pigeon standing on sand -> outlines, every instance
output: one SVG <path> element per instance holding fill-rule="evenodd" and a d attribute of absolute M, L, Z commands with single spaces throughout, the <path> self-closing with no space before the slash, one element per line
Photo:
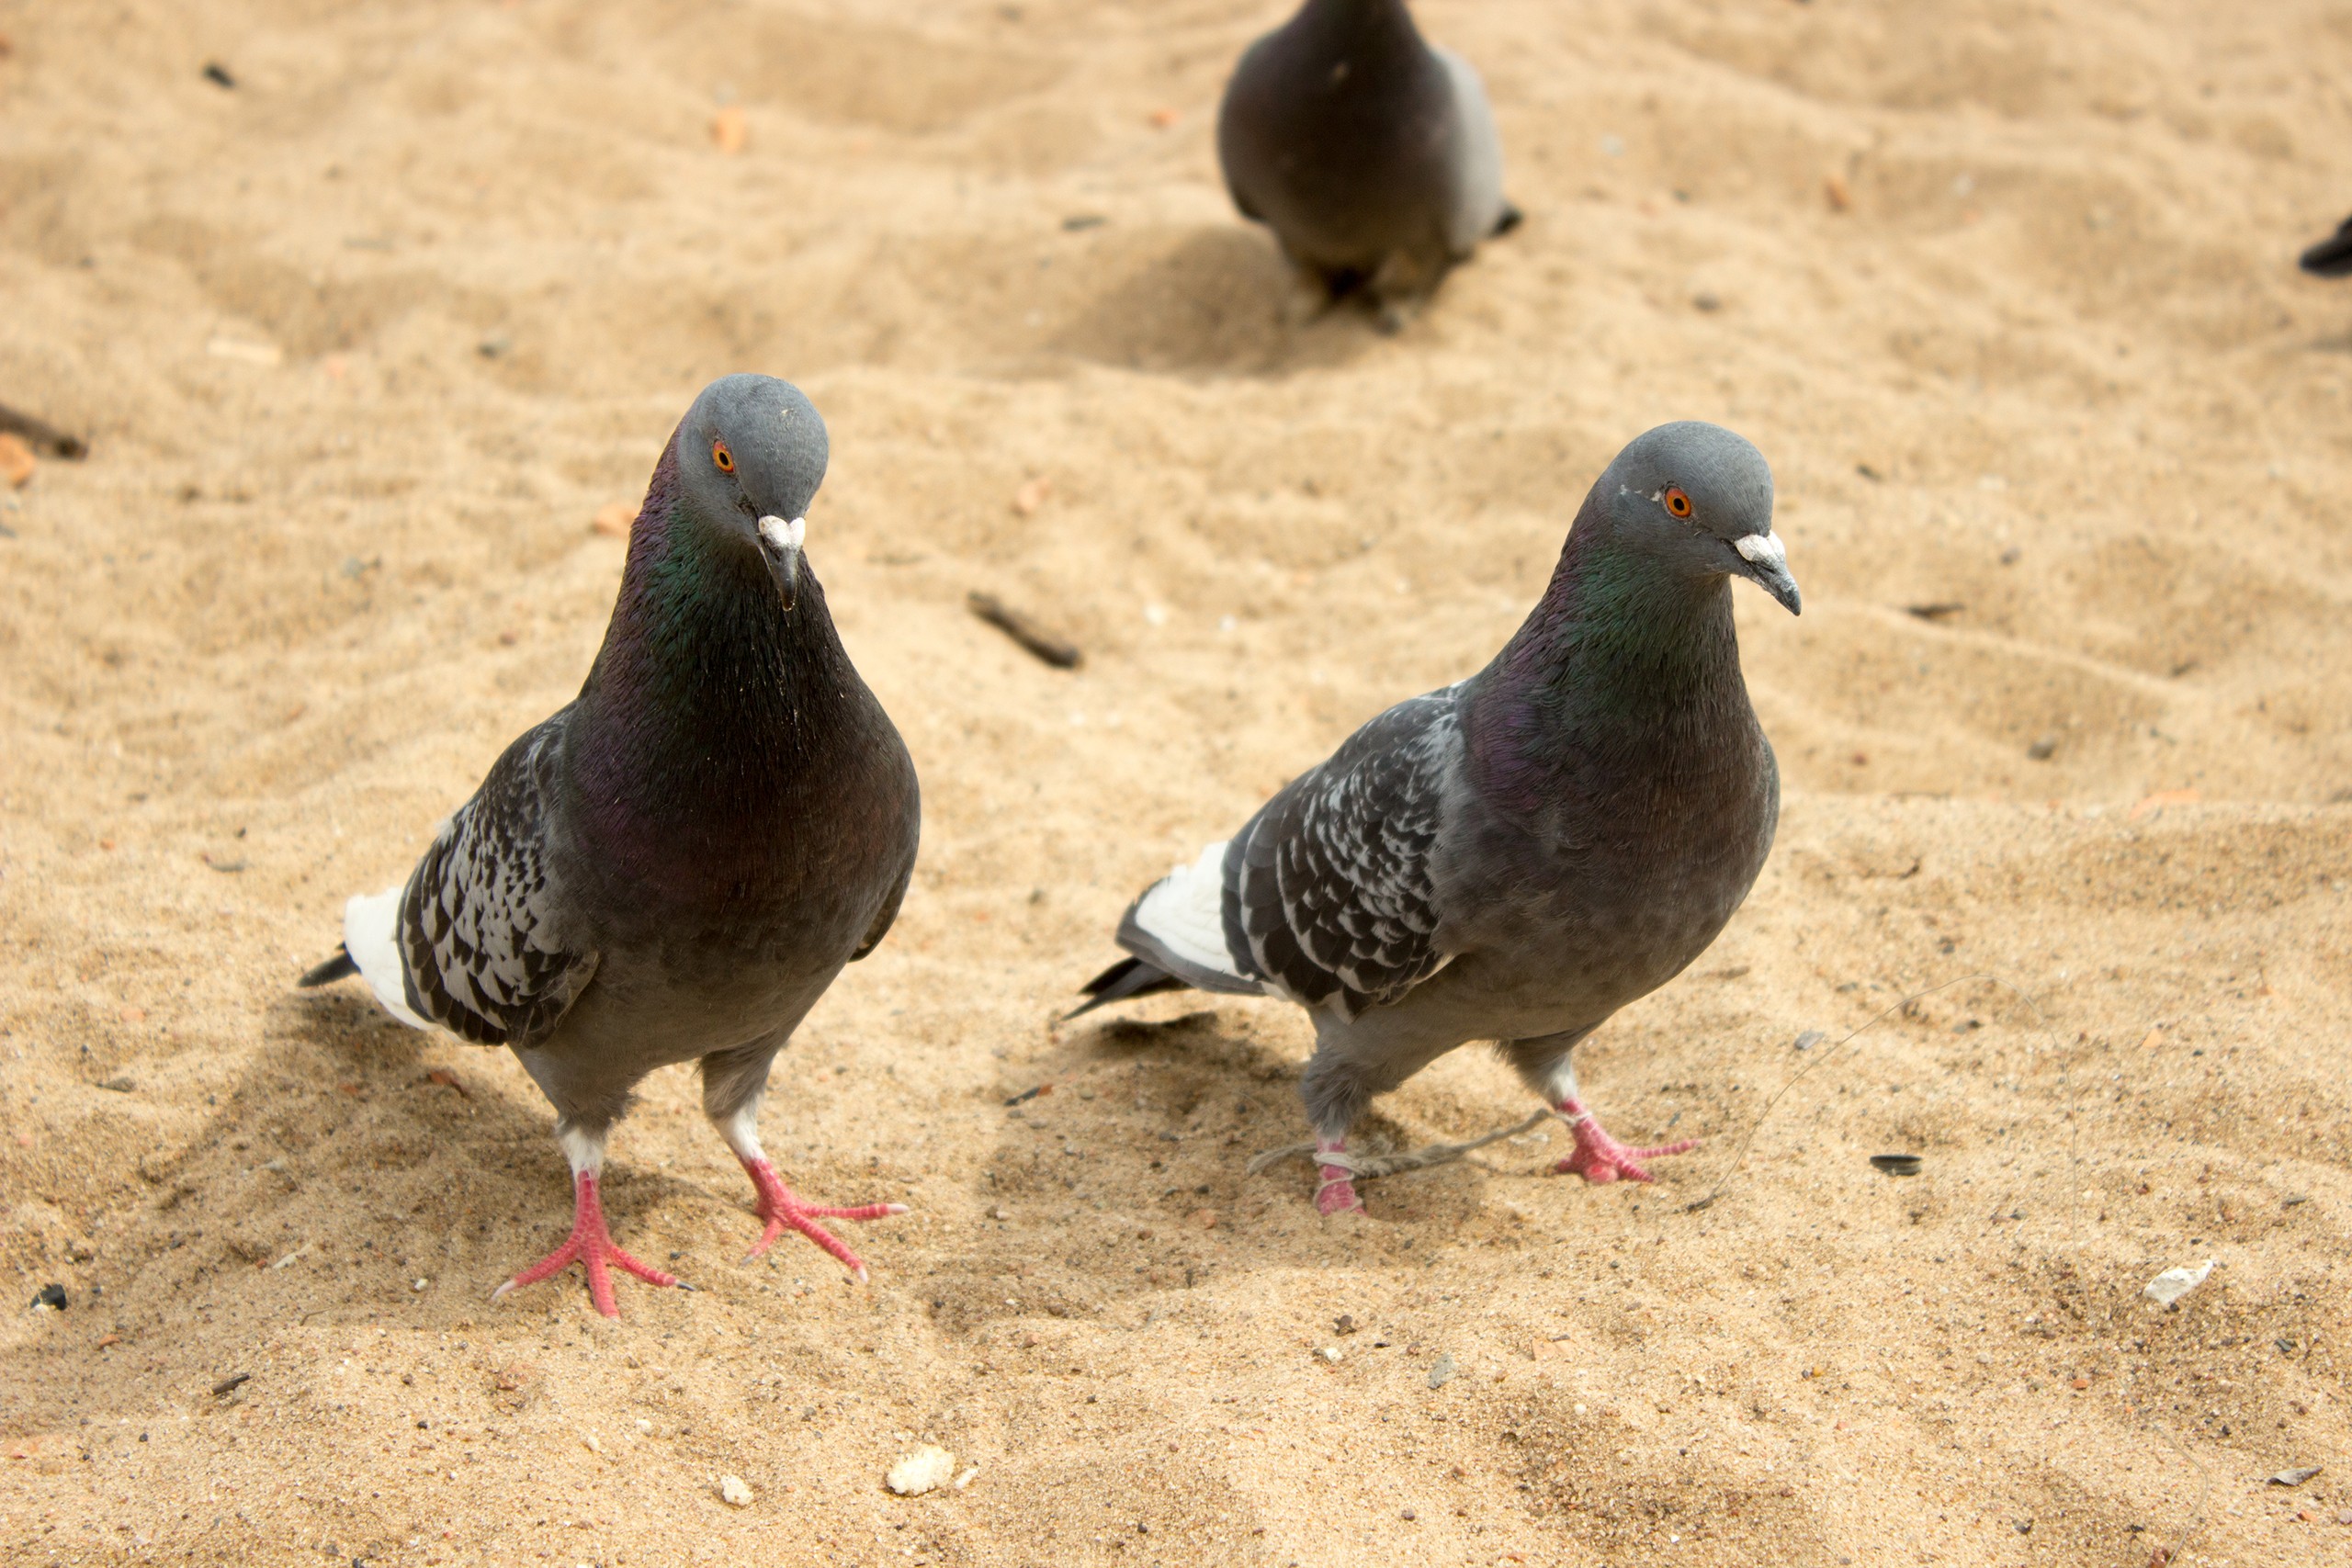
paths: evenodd
<path fill-rule="evenodd" d="M 1481 240 L 1509 231 L 1521 216 L 1503 196 L 1500 142 L 1480 78 L 1460 57 L 1426 44 L 1401 0 L 1308 0 L 1286 25 L 1251 44 L 1235 70 L 1220 107 L 1216 144 L 1228 188 L 1242 215 L 1268 224 L 1293 262 L 1335 299 L 1361 289 L 1385 312 L 1397 300 L 1428 294 L 1451 265 L 1469 258 Z"/>
<path fill-rule="evenodd" d="M 501 1287 L 499 1295 L 581 1262 L 597 1310 L 616 1316 L 611 1267 L 662 1287 L 679 1282 L 613 1245 L 597 1194 L 606 1138 L 641 1077 L 662 1066 L 699 1060 L 706 1112 L 752 1179 L 764 1231 L 753 1257 L 792 1227 L 865 1278 L 861 1261 L 818 1221 L 877 1219 L 904 1206 L 808 1207 L 786 1188 L 762 1149 L 756 1120 L 774 1057 L 844 964 L 874 950 L 896 916 L 917 853 L 918 781 L 901 738 L 847 657 L 803 548 L 806 512 L 827 469 L 828 436 L 818 412 L 794 386 L 768 377 L 736 374 L 705 388 L 662 451 L 633 531 L 617 602 L 601 650 L 577 699 L 510 745 L 470 801 L 445 823 L 403 887 L 349 901 L 343 952 L 302 978 L 305 987 L 359 974 L 389 1012 L 420 1029 L 437 1023 L 471 1043 L 509 1046 L 558 1111 L 557 1134 L 575 1175 L 576 1220 L 566 1244 Z"/>
<path fill-rule="evenodd" d="M 1710 423 L 1679 422 L 1648 431 L 1618 455 L 1584 500 L 1544 598 L 1492 663 L 1470 679 L 1391 707 L 1271 799 L 1237 834 L 1153 886 L 1125 912 L 1116 941 L 1132 954 L 1089 984 L 1086 1010 L 1130 996 L 1179 987 L 1282 997 L 1309 1009 L 1317 1040 L 1301 1086 L 1322 1167 L 1317 1206 L 1327 1213 L 1360 1208 L 1344 1139 L 1369 1102 L 1463 1043 L 1490 1040 L 1569 1127 L 1576 1148 L 1557 1168 L 1597 1182 L 1650 1179 L 1641 1162 L 1694 1145 L 1631 1148 L 1611 1138 L 1580 1099 L 1570 1052 L 1620 1008 L 1664 985 L 1713 942 L 1764 865 L 1778 816 L 1778 772 L 1740 673 L 1728 578 L 1747 577 L 1794 615 L 1801 596 L 1771 525 L 1773 484 L 1765 458 L 1743 437 Z"/>
<path fill-rule="evenodd" d="M 2346 218 L 2332 235 L 2308 247 L 2299 258 L 2301 269 L 2319 276 L 2335 277 L 2352 275 L 2352 218 Z"/>

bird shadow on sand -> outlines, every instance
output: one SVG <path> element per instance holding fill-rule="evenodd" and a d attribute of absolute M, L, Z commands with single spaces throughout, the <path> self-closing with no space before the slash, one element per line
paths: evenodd
<path fill-rule="evenodd" d="M 1275 378 L 1300 371 L 1345 366 L 1379 341 L 1370 313 L 1342 302 L 1305 320 L 1293 320 L 1296 285 L 1275 246 L 1262 234 L 1231 225 L 1187 231 L 1170 245 L 1159 235 L 1137 240 L 1127 276 L 1083 308 L 1054 335 L 1048 345 L 1055 352 L 1114 367 L 1165 373 Z"/>
<path fill-rule="evenodd" d="M 1256 1155 L 1307 1137 L 1296 1088 L 1302 1062 L 1261 1038 L 1262 1023 L 1236 1010 L 1194 1011 L 1157 1022 L 1114 1020 L 1076 1027 L 1038 1066 L 1053 1088 L 1000 1111 L 1001 1133 L 974 1179 L 984 1222 L 966 1245 L 939 1256 L 928 1289 L 934 1319 L 949 1333 L 977 1334 L 996 1319 L 1036 1314 L 1083 1319 L 1111 1313 L 1157 1318 L 1176 1310 L 1185 1291 L 1208 1288 L 1249 1272 L 1435 1267 L 1458 1245 L 1517 1245 L 1485 1200 L 1487 1183 L 1511 1177 L 1467 1161 L 1365 1184 L 1367 1214 L 1326 1220 L 1314 1210 L 1312 1168 L 1302 1159 L 1279 1160 L 1253 1178 L 1246 1168 Z M 1375 1111 L 1358 1124 L 1363 1147 L 1406 1146 L 1422 1138 Z"/>
<path fill-rule="evenodd" d="M 255 1367 L 266 1346 L 287 1328 L 320 1324 L 458 1333 L 495 1313 L 489 1292 L 502 1278 L 561 1241 L 570 1223 L 569 1179 L 538 1092 L 504 1051 L 460 1049 L 386 1019 L 356 987 L 288 996 L 270 1007 L 250 1069 L 231 1087 L 208 1096 L 201 1125 L 138 1160 L 139 1191 L 106 1215 L 88 1262 L 60 1270 L 72 1303 L 49 1332 L 0 1351 L 0 1385 L 14 1390 L 6 1424 L 17 1430 L 47 1430 L 174 1403 L 202 1409 L 215 1384 Z M 640 1218 L 655 1209 L 725 1201 L 697 1182 L 632 1165 L 608 1185 L 607 1210 L 622 1235 L 662 1234 Z M 672 1292 L 643 1292 L 651 1312 Z"/>

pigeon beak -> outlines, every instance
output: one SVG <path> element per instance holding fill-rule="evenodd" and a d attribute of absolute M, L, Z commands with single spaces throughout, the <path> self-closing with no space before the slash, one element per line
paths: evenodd
<path fill-rule="evenodd" d="M 1743 574 L 1762 587 L 1792 615 L 1801 615 L 1801 592 L 1787 567 L 1784 546 L 1775 532 L 1745 536 L 1732 542 L 1746 566 Z"/>
<path fill-rule="evenodd" d="M 806 525 L 805 515 L 788 521 L 768 514 L 758 519 L 758 532 L 763 550 L 785 609 L 789 610 L 796 604 Z"/>

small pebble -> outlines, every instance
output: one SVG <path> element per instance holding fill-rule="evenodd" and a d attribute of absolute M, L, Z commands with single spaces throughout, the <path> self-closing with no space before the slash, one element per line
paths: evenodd
<path fill-rule="evenodd" d="M 2034 739 L 2026 750 L 2029 760 L 2048 761 L 2052 757 L 2057 748 L 2056 737 L 2046 735 Z"/>
<path fill-rule="evenodd" d="M 1450 1353 L 1442 1353 L 1431 1366 L 1427 1377 L 1427 1385 L 1433 1390 L 1441 1388 L 1454 1377 L 1456 1370 L 1454 1361 Z"/>
<path fill-rule="evenodd" d="M 721 1478 L 718 1490 L 722 1500 L 730 1506 L 742 1507 L 750 1506 L 754 1498 L 753 1491 L 743 1480 L 732 1474 L 727 1474 Z"/>
<path fill-rule="evenodd" d="M 1342 1351 L 1338 1347 L 1325 1347 L 1317 1353 L 1329 1363 L 1336 1364 L 1342 1359 Z"/>
<path fill-rule="evenodd" d="M 927 1494 L 948 1483 L 956 1471 L 953 1454 L 934 1445 L 926 1444 L 916 1449 L 898 1461 L 886 1474 L 886 1483 L 894 1494 L 910 1496 Z"/>
<path fill-rule="evenodd" d="M 1691 301 L 1694 308 L 1702 312 L 1713 312 L 1722 309 L 1722 301 L 1719 296 L 1713 292 L 1702 290 L 1693 296 Z"/>

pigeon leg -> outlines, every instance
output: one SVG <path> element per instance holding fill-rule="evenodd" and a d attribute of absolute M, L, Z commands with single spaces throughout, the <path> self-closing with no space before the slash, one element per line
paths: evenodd
<path fill-rule="evenodd" d="M 1622 1179 L 1648 1183 L 1653 1179 L 1641 1161 L 1681 1154 L 1696 1147 L 1697 1140 L 1688 1139 L 1663 1145 L 1645 1147 L 1627 1146 L 1611 1136 L 1577 1098 L 1570 1094 L 1554 1108 L 1568 1124 L 1577 1146 L 1574 1153 L 1557 1162 L 1555 1168 L 1559 1173 L 1582 1175 L 1589 1183 L 1605 1184 Z"/>
<path fill-rule="evenodd" d="M 1696 1139 L 1654 1147 L 1633 1147 L 1621 1144 L 1604 1129 L 1584 1102 L 1572 1066 L 1571 1050 L 1597 1026 L 1589 1026 L 1551 1036 L 1510 1042 L 1504 1053 L 1567 1124 L 1576 1145 L 1573 1153 L 1555 1165 L 1558 1173 L 1579 1175 L 1598 1185 L 1623 1179 L 1648 1182 L 1653 1179 L 1641 1162 L 1683 1153 L 1696 1146 Z"/>
<path fill-rule="evenodd" d="M 1363 1211 L 1365 1207 L 1353 1187 L 1351 1168 L 1344 1165 L 1317 1162 L 1320 1182 L 1315 1199 L 1318 1213 L 1325 1215 Z M 1317 1154 L 1344 1154 L 1345 1137 L 1317 1137 Z"/>
<path fill-rule="evenodd" d="M 574 1170 L 576 1204 L 574 1227 L 566 1242 L 540 1261 L 505 1281 L 493 1292 L 494 1301 L 519 1288 L 547 1280 L 575 1261 L 581 1263 L 595 1309 L 605 1317 L 619 1317 L 609 1269 L 617 1268 L 660 1288 L 676 1286 L 682 1281 L 633 1258 L 612 1241 L 601 1206 L 598 1187 L 605 1141 L 602 1134 L 560 1126 L 559 1134 Z"/>
<path fill-rule="evenodd" d="M 867 1221 L 908 1213 L 906 1204 L 877 1203 L 854 1207 L 828 1207 L 805 1204 L 784 1183 L 763 1151 L 755 1128 L 761 1096 L 755 1092 L 728 1115 L 712 1119 L 752 1181 L 758 1196 L 757 1213 L 764 1225 L 763 1234 L 745 1258 L 746 1263 L 763 1254 L 788 1228 L 799 1232 L 842 1264 L 861 1284 L 868 1280 L 867 1269 L 856 1254 L 819 1222 L 823 1219 Z"/>

